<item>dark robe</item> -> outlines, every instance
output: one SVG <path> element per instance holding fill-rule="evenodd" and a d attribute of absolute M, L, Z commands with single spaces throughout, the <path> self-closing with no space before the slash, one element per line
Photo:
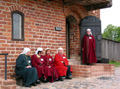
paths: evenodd
<path fill-rule="evenodd" d="M 88 64 L 95 63 L 97 62 L 95 50 L 96 43 L 95 45 L 95 40 L 94 36 L 90 35 L 91 36 L 85 35 L 82 40 L 82 45 L 81 46 L 83 50 L 82 60 L 83 64 L 90 63 Z"/>
<path fill-rule="evenodd" d="M 55 80 L 59 78 L 59 76 L 58 72 L 55 67 L 54 65 L 54 61 L 52 57 L 53 56 L 47 55 L 46 54 L 47 60 L 47 64 L 49 67 L 50 65 L 53 72 L 52 81 L 54 79 Z"/>
<path fill-rule="evenodd" d="M 65 55 L 57 54 L 55 55 L 54 64 L 55 66 L 58 71 L 60 77 L 61 76 L 67 76 L 65 75 L 70 76 L 71 75 L 72 68 L 70 68 L 69 64 L 68 66 L 68 61 Z M 63 61 L 64 61 L 64 63 L 60 62 Z M 67 74 L 68 73 L 69 73 L 71 74 Z M 68 71 L 68 69 L 69 69 L 69 70 Z"/>
<path fill-rule="evenodd" d="M 15 69 L 16 75 L 21 76 L 23 79 L 25 87 L 26 86 L 31 84 L 37 81 L 38 79 L 37 71 L 36 68 L 32 67 L 30 68 L 26 68 L 26 66 L 33 66 L 31 64 L 31 60 L 30 56 L 29 56 L 22 54 L 21 55 L 20 54 L 16 60 L 16 65 Z"/>
<path fill-rule="evenodd" d="M 32 55 L 31 60 L 33 68 L 34 66 L 37 70 L 37 71 L 39 79 L 41 78 L 44 73 L 44 70 L 45 62 L 40 60 L 40 57 L 36 55 Z"/>

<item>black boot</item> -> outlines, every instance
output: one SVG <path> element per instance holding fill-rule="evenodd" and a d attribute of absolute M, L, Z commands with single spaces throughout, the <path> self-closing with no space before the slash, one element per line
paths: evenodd
<path fill-rule="evenodd" d="M 40 80 L 38 80 L 37 79 L 36 84 L 40 84 Z"/>
<path fill-rule="evenodd" d="M 33 86 L 37 86 L 37 84 L 35 83 L 30 84 Z"/>
<path fill-rule="evenodd" d="M 60 75 L 59 80 L 62 81 L 63 81 L 63 79 Z"/>
<path fill-rule="evenodd" d="M 73 79 L 70 77 L 66 77 L 66 79 Z"/>

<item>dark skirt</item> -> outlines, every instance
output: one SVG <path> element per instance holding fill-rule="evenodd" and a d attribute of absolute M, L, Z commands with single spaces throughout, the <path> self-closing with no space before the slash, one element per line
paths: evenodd
<path fill-rule="evenodd" d="M 36 68 L 32 67 L 33 68 L 26 68 L 23 70 L 22 71 L 16 70 L 16 75 L 21 76 L 23 79 L 25 87 L 26 86 L 31 84 L 37 81 L 35 80 L 38 80 L 38 76 Z"/>

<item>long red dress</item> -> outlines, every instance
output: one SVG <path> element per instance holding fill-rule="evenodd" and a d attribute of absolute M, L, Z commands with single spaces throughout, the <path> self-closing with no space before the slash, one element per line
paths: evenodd
<path fill-rule="evenodd" d="M 96 45 L 94 36 L 90 35 L 90 36 L 85 35 L 82 40 L 82 46 L 81 44 L 83 51 L 82 60 L 84 65 L 84 63 L 96 63 L 97 62 L 95 50 Z"/>
<path fill-rule="evenodd" d="M 48 81 L 53 82 L 53 78 L 54 70 L 50 67 L 49 66 L 48 60 L 46 56 L 42 56 L 42 57 L 45 61 L 44 72 L 45 72 L 44 75 L 47 80 L 49 76 L 50 77 L 52 78 Z"/>
<path fill-rule="evenodd" d="M 39 79 L 41 78 L 44 73 L 44 69 L 45 63 L 42 59 L 41 61 L 39 56 L 38 58 L 37 55 L 32 55 L 31 60 L 32 66 L 35 67 L 36 67 Z"/>
<path fill-rule="evenodd" d="M 51 66 L 52 71 L 53 69 L 53 73 L 52 80 L 54 77 L 55 80 L 59 78 L 59 76 L 58 72 L 55 67 L 54 65 L 54 61 L 52 57 L 53 56 L 47 55 L 46 54 L 47 60 L 47 66 Z"/>
<path fill-rule="evenodd" d="M 66 74 L 68 67 L 67 69 L 68 61 L 65 55 L 56 54 L 55 56 L 54 63 L 57 70 L 58 70 L 59 76 L 66 76 Z M 64 63 L 61 62 L 64 61 Z"/>

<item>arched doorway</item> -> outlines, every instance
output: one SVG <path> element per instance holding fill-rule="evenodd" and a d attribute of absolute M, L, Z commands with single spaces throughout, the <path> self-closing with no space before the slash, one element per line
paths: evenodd
<path fill-rule="evenodd" d="M 80 48 L 80 32 L 79 25 L 75 17 L 71 15 L 69 15 L 66 19 L 66 55 L 68 59 L 76 64 L 77 63 L 78 65 L 80 61 L 79 57 L 80 58 L 79 56 Z M 73 61 L 72 60 L 73 58 Z"/>

